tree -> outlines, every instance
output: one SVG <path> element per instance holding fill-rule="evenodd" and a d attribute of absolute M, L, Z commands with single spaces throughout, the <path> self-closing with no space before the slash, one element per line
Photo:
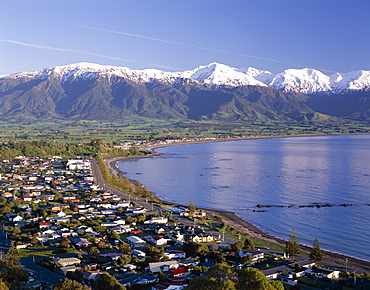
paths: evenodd
<path fill-rule="evenodd" d="M 12 241 L 7 253 L 5 257 L 6 257 L 6 264 L 10 267 L 14 267 L 19 265 L 19 254 L 14 241 Z"/>
<path fill-rule="evenodd" d="M 115 277 L 106 272 L 104 272 L 104 273 L 100 275 L 96 283 L 96 285 L 95 290 L 126 290 L 126 287 L 119 283 Z"/>
<path fill-rule="evenodd" d="M 33 237 L 30 241 L 31 244 L 35 245 L 39 243 L 39 240 L 35 237 Z"/>
<path fill-rule="evenodd" d="M 250 237 L 246 237 L 245 241 L 244 242 L 244 248 L 249 250 L 253 250 L 255 246 L 254 242 L 253 241 Z"/>
<path fill-rule="evenodd" d="M 96 255 L 100 253 L 99 249 L 96 247 L 91 247 L 89 250 L 88 254 L 91 255 Z"/>
<path fill-rule="evenodd" d="M 193 202 L 194 202 L 192 198 L 190 198 L 190 203 L 188 207 L 189 217 L 191 218 L 193 217 L 196 210 L 194 205 Z"/>
<path fill-rule="evenodd" d="M 69 248 L 70 246 L 71 241 L 70 240 L 66 238 L 62 238 L 60 245 L 61 247 L 65 248 Z"/>
<path fill-rule="evenodd" d="M 314 260 L 315 262 L 322 261 L 323 259 L 324 253 L 320 246 L 317 236 L 314 241 L 313 246 L 310 251 L 310 256 L 309 254 L 310 259 Z"/>
<path fill-rule="evenodd" d="M 58 284 L 55 285 L 51 288 L 54 290 L 91 290 L 91 288 L 86 285 L 83 285 L 76 281 L 65 278 L 66 279 L 60 280 L 59 280 Z"/>
<path fill-rule="evenodd" d="M 123 253 L 128 253 L 131 249 L 130 245 L 128 243 L 122 242 L 124 243 L 121 243 L 119 247 L 119 251 Z"/>
<path fill-rule="evenodd" d="M 242 249 L 244 245 L 242 241 L 239 241 L 231 245 L 231 247 L 232 251 L 236 251 L 237 252 Z"/>
<path fill-rule="evenodd" d="M 238 289 L 253 290 L 267 289 L 270 290 L 274 289 L 279 290 L 283 290 L 284 288 L 282 284 L 282 283 L 276 281 L 268 280 L 264 274 L 260 270 L 250 267 L 246 267 L 239 271 L 238 275 L 239 281 Z"/>
<path fill-rule="evenodd" d="M 0 213 L 3 214 L 10 214 L 12 211 L 11 207 L 5 206 L 1 208 Z"/>
<path fill-rule="evenodd" d="M 122 255 L 118 260 L 119 265 L 124 266 L 122 265 L 126 265 L 130 263 L 132 259 L 132 256 L 130 255 L 124 254 L 126 255 Z"/>
<path fill-rule="evenodd" d="M 297 236 L 294 229 L 292 229 L 292 231 L 287 242 L 286 243 L 286 253 L 292 257 L 294 261 L 294 256 L 300 253 L 300 247 Z"/>
<path fill-rule="evenodd" d="M 188 286 L 184 289 L 197 290 L 235 290 L 237 289 L 234 282 L 230 279 L 235 273 L 235 269 L 227 265 L 228 264 L 219 263 L 209 269 L 205 276 L 196 278 L 191 280 Z"/>

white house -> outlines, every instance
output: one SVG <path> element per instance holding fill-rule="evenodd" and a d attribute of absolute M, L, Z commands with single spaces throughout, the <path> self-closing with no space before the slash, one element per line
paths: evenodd
<path fill-rule="evenodd" d="M 143 222 L 145 223 L 143 224 L 167 224 L 168 220 L 168 218 L 164 217 L 152 217 L 151 220 Z"/>
<path fill-rule="evenodd" d="M 144 247 L 146 246 L 146 242 L 142 239 L 136 236 L 131 236 L 127 237 L 128 242 L 130 245 L 130 246 L 135 248 L 138 247 Z"/>
<path fill-rule="evenodd" d="M 81 170 L 90 170 L 91 168 L 90 161 L 88 160 L 72 159 L 68 160 L 68 161 L 66 166 L 68 170 L 76 170 L 74 169 Z"/>
<path fill-rule="evenodd" d="M 238 253 L 240 257 L 251 256 L 253 257 L 252 261 L 256 261 L 264 258 L 264 253 L 259 251 L 253 250 L 240 249 Z"/>
<path fill-rule="evenodd" d="M 177 261 L 168 261 L 164 262 L 159 262 L 149 263 L 149 271 L 153 273 L 163 272 L 168 271 L 172 269 L 176 269 L 180 266 L 179 265 Z"/>

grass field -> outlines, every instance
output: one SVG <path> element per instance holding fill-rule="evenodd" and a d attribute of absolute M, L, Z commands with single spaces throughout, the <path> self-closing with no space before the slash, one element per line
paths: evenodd
<path fill-rule="evenodd" d="M 106 143 L 117 143 L 141 140 L 175 139 L 182 138 L 197 138 L 214 137 L 219 138 L 236 137 L 259 136 L 298 135 L 299 134 L 333 134 L 366 133 L 370 133 L 370 124 L 351 121 L 327 121 L 320 123 L 307 122 L 298 124 L 294 123 L 270 122 L 258 123 L 242 122 L 224 123 L 212 121 L 166 120 L 162 120 L 139 117 L 135 117 L 129 119 L 117 121 L 75 120 L 45 120 L 41 122 L 12 123 L 0 121 L 0 138 L 3 141 L 47 140 L 59 143 L 87 143 L 94 139 L 100 139 Z"/>

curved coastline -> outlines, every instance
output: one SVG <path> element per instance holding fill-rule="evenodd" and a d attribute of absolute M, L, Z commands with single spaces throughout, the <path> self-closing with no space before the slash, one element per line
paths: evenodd
<path fill-rule="evenodd" d="M 236 138 L 218 139 L 177 142 L 162 144 L 154 144 L 143 147 L 140 149 L 153 152 L 145 156 L 135 157 L 118 157 L 106 160 L 105 161 L 110 173 L 119 176 L 126 174 L 116 167 L 117 162 L 130 159 L 143 158 L 152 158 L 163 154 L 155 151 L 155 149 L 172 146 L 194 144 L 246 140 L 279 138 L 322 136 L 329 136 L 327 135 L 318 134 L 316 135 L 295 135 L 273 136 L 263 136 Z M 253 224 L 241 218 L 234 213 L 229 211 L 215 209 L 203 208 L 209 215 L 216 215 L 221 216 L 228 225 L 243 233 L 247 234 L 259 240 L 265 241 L 276 245 L 284 247 L 286 241 L 263 231 Z M 347 268 L 344 265 L 345 261 L 348 260 L 348 271 L 355 271 L 358 273 L 370 272 L 370 261 L 366 261 L 358 258 L 349 256 L 339 253 L 324 250 L 325 260 L 319 263 L 343 271 Z M 305 254 L 309 254 L 310 247 L 305 245 L 301 245 L 302 253 Z M 163 200 L 155 195 L 157 200 L 169 203 L 168 200 Z M 337 134 L 332 135 L 337 137 Z"/>

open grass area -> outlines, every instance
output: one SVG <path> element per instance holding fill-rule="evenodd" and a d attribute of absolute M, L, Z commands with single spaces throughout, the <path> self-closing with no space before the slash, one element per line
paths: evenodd
<path fill-rule="evenodd" d="M 41 256 L 47 256 L 52 255 L 52 252 L 57 250 L 59 248 L 47 246 L 35 246 L 33 247 L 29 247 L 24 249 L 20 249 L 18 250 L 20 257 Z"/>
<path fill-rule="evenodd" d="M 298 134 L 333 134 L 366 133 L 370 133 L 370 124 L 351 121 L 328 121 L 320 123 L 312 123 L 292 124 L 275 121 L 253 123 L 240 121 L 224 123 L 215 121 L 168 120 L 162 120 L 139 117 L 134 117 L 123 120 L 115 121 L 80 120 L 67 120 L 57 119 L 20 123 L 0 122 L 0 139 L 16 141 L 31 140 L 42 140 L 53 141 L 59 143 L 79 142 L 86 143 L 93 139 L 99 139 L 106 143 L 146 140 L 189 138 L 200 138 L 213 137 L 217 138 L 259 136 L 297 135 Z"/>

